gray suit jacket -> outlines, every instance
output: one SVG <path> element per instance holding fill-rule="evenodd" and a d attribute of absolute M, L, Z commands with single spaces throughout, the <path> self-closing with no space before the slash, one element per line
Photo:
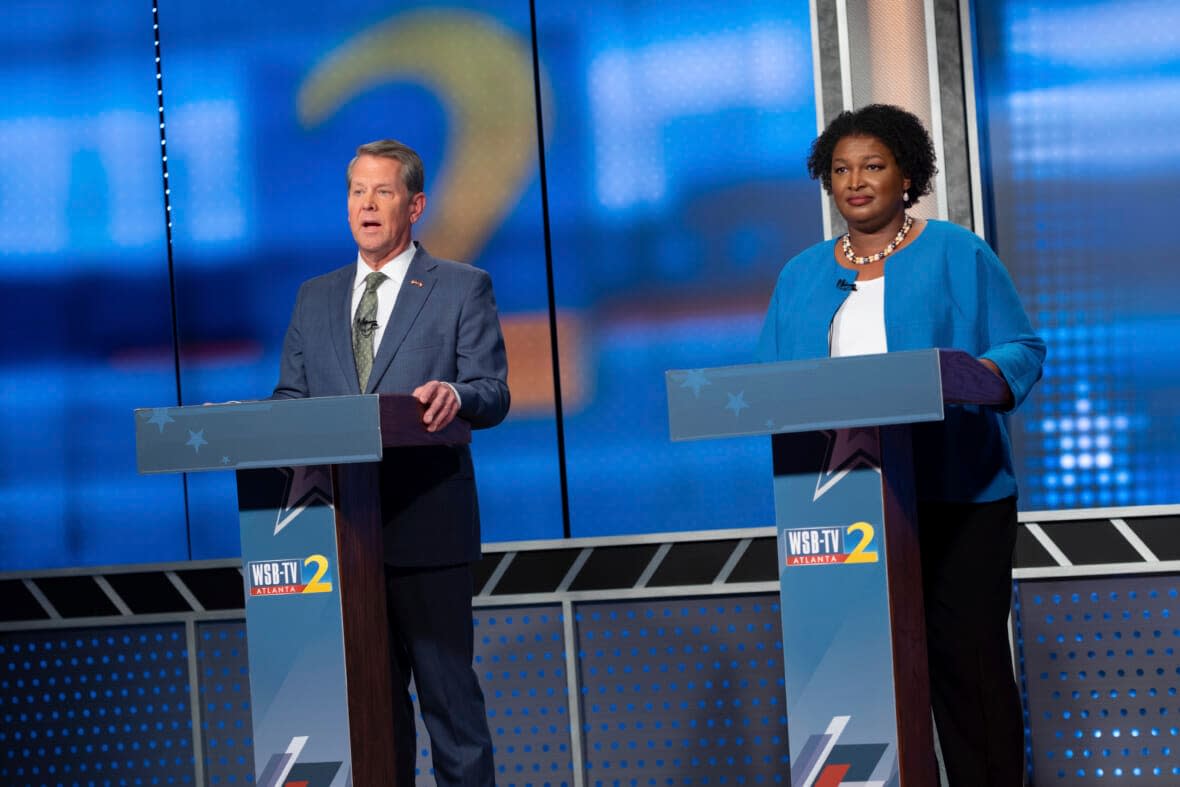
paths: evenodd
<path fill-rule="evenodd" d="M 409 393 L 425 382 L 437 380 L 453 383 L 462 401 L 459 415 L 477 428 L 492 427 L 504 419 L 510 406 L 505 350 L 489 274 L 469 265 L 433 258 L 420 245 L 413 257 L 378 349 L 365 393 Z M 448 565 L 472 561 L 480 557 L 479 519 L 473 468 L 468 446 L 386 449 L 381 471 L 386 563 L 404 566 Z M 360 394 L 351 343 L 351 299 L 356 263 L 308 281 L 301 286 L 283 348 L 279 378 L 272 399 Z"/>

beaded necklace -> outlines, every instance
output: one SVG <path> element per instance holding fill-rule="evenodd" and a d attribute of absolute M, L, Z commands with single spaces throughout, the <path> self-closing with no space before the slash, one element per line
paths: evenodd
<path fill-rule="evenodd" d="M 845 257 L 851 264 L 863 266 L 876 262 L 890 255 L 904 240 L 913 224 L 913 218 L 906 213 L 905 221 L 892 241 L 882 250 L 872 255 L 861 257 L 856 256 L 852 248 L 849 233 L 844 235 L 842 241 L 842 250 Z"/>

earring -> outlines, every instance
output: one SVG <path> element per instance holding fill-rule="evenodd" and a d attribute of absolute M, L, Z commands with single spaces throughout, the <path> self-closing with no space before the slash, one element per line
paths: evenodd
<path fill-rule="evenodd" d="M 910 199 L 909 195 L 908 190 L 903 193 L 903 202 L 908 205 L 910 203 Z"/>

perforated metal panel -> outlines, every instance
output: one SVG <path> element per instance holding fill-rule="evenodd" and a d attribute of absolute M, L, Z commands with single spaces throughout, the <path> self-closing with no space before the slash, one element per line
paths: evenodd
<path fill-rule="evenodd" d="M 0 633 L 0 783 L 8 787 L 54 784 L 193 784 L 193 766 L 187 654 L 182 625 L 147 626 L 141 625 L 84 630 L 55 630 Z"/>
<path fill-rule="evenodd" d="M 1180 583 L 1176 575 L 1148 575 L 1135 577 L 1026 582 L 1020 584 L 1017 592 L 1018 651 L 1023 667 L 1033 764 L 1038 784 L 1086 785 L 1111 783 L 1111 779 L 1165 785 L 1180 785 L 1180 656 Z"/>
<path fill-rule="evenodd" d="M 196 628 L 197 642 L 198 686 L 201 705 L 201 722 L 206 781 L 210 786 L 253 784 L 254 764 L 247 641 L 244 621 L 200 623 Z"/>
<path fill-rule="evenodd" d="M 788 748 L 779 605 L 774 595 L 583 604 L 576 609 L 587 783 L 593 785 L 731 785 L 787 783 Z"/>
<path fill-rule="evenodd" d="M 500 787 L 559 786 L 572 784 L 572 766 L 563 621 L 560 605 L 478 609 L 475 616 L 475 669 L 485 695 L 496 766 L 496 782 Z M 427 733 L 419 715 L 418 722 L 418 787 L 434 786 Z"/>

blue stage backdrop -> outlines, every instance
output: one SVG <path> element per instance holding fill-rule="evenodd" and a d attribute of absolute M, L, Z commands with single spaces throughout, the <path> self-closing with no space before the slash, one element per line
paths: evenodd
<path fill-rule="evenodd" d="M 0 213 L 6 324 L 25 341 L 6 343 L 3 356 L 0 568 L 230 556 L 238 552 L 232 475 L 145 480 L 134 475 L 131 408 L 265 396 L 274 384 L 282 337 L 300 281 L 354 259 L 345 213 L 344 166 L 359 142 L 394 135 L 418 148 L 427 162 L 429 204 L 419 237 L 433 253 L 474 262 L 493 274 L 509 347 L 514 406 L 508 423 L 475 439 L 486 540 L 561 537 L 562 518 L 530 10 L 522 0 L 453 4 L 364 2 L 329 11 L 314 2 L 162 4 L 159 14 L 172 245 L 168 254 L 159 133 L 153 19 L 115 5 L 62 2 L 12 15 L 0 60 L 0 132 L 6 200 Z M 815 125 L 807 3 L 737 2 L 720 19 L 709 2 L 619 2 L 539 4 L 536 17 L 572 525 L 574 535 L 759 525 L 772 522 L 768 446 L 669 444 L 662 374 L 666 368 L 746 362 L 781 261 L 820 236 L 819 199 L 800 162 Z M 180 353 L 174 363 L 173 315 Z"/>
<path fill-rule="evenodd" d="M 1122 2 L 1006 0 L 975 5 L 982 82 L 980 96 L 991 160 L 983 179 L 992 185 L 992 243 L 1013 272 L 1034 322 L 1049 345 L 1045 377 L 1013 429 L 1019 446 L 1023 509 L 1174 503 L 1180 499 L 1180 362 L 1178 286 L 1171 229 L 1176 223 L 1175 178 L 1180 172 L 1180 150 L 1174 130 L 1180 121 L 1180 5 L 1170 0 Z"/>
<path fill-rule="evenodd" d="M 662 371 L 748 362 L 774 278 L 784 260 L 822 236 L 819 193 L 801 165 L 816 126 L 807 1 L 737 0 L 720 16 L 712 2 L 667 0 L 536 3 L 535 23 L 525 0 L 470 0 L 461 4 L 357 2 L 332 11 L 312 2 L 162 4 L 157 31 L 150 6 L 50 1 L 7 4 L 0 39 L 0 319 L 9 338 L 0 353 L 0 569 L 221 557 L 238 554 L 235 503 L 230 475 L 142 478 L 135 475 L 131 408 L 265 396 L 273 386 L 282 337 L 300 281 L 349 262 L 355 252 L 345 221 L 343 168 L 357 143 L 393 135 L 419 148 L 427 161 L 430 202 L 420 236 L 431 252 L 477 263 L 493 274 L 509 347 L 514 406 L 508 422 L 475 438 L 485 540 L 562 536 L 562 498 L 549 314 L 557 314 L 571 529 L 576 536 L 771 524 L 770 447 L 751 441 L 672 444 L 667 440 Z M 979 8 L 978 35 L 997 242 L 1051 347 L 1049 373 L 1040 394 L 1016 421 L 1026 508 L 1175 501 L 1180 482 L 1172 436 L 1176 431 L 1174 317 L 1159 234 L 1180 155 L 1162 134 L 1180 107 L 1175 85 L 1180 50 L 1167 2 L 1054 5 L 1052 10 L 1013 1 Z M 545 145 L 538 146 L 536 94 L 540 93 Z M 167 147 L 161 146 L 159 100 L 164 100 Z M 169 212 L 166 208 L 161 152 L 167 153 Z M 555 280 L 551 304 L 545 273 L 550 257 Z M 541 162 L 547 169 L 547 202 L 542 202 Z"/>
<path fill-rule="evenodd" d="M 0 357 L 0 569 L 187 557 L 182 478 L 136 476 L 129 406 L 138 401 L 175 403 L 177 390 L 171 359 L 172 310 L 168 274 L 152 21 L 149 7 L 112 2 L 6 3 L 0 28 L 0 315 L 4 338 Z"/>

